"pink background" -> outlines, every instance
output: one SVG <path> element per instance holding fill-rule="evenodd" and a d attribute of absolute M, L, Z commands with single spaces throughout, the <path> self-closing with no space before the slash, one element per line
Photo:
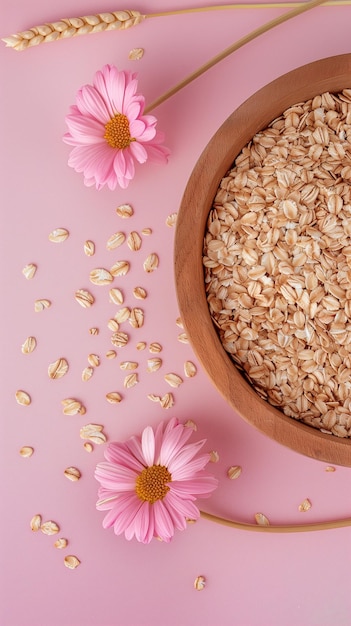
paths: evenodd
<path fill-rule="evenodd" d="M 269 440 L 237 417 L 213 388 L 200 368 L 193 379 L 184 378 L 184 360 L 196 361 L 190 345 L 180 343 L 172 257 L 174 230 L 165 224 L 168 215 L 178 210 L 184 188 L 197 159 L 213 134 L 234 109 L 261 86 L 289 70 L 322 57 L 350 52 L 351 6 L 320 7 L 273 30 L 235 53 L 155 110 L 160 130 L 164 130 L 172 153 L 168 166 L 142 165 L 129 189 L 112 192 L 84 188 L 82 177 L 67 166 L 69 147 L 63 144 L 64 118 L 79 86 L 91 81 L 95 71 L 107 63 L 138 72 L 140 89 L 149 103 L 240 37 L 279 14 L 282 9 L 235 10 L 150 19 L 130 30 L 80 37 L 19 52 L 1 46 L 1 277 L 2 495 L 1 528 L 1 626 L 348 626 L 351 622 L 351 529 L 284 535 L 267 535 L 233 530 L 201 519 L 167 545 L 158 541 L 146 546 L 102 530 L 102 513 L 95 510 L 97 484 L 93 477 L 94 467 L 103 457 L 103 446 L 95 446 L 92 455 L 84 451 L 78 430 L 88 422 L 103 424 L 109 440 L 122 440 L 172 416 L 197 422 L 196 438 L 207 438 L 207 450 L 217 450 L 221 460 L 209 467 L 220 480 L 219 489 L 203 507 L 213 513 L 252 523 L 256 512 L 263 512 L 273 524 L 321 521 L 351 516 L 350 469 L 340 467 L 328 474 L 325 464 L 301 456 Z M 140 329 L 126 328 L 131 340 L 111 362 L 103 355 L 112 347 L 107 322 L 117 309 L 108 299 L 108 287 L 91 286 L 88 274 L 93 267 L 110 267 L 118 258 L 131 261 L 130 273 L 114 282 L 124 291 L 126 305 L 145 308 L 145 325 Z M 59 8 L 39 0 L 5 0 L 2 4 L 1 37 L 53 19 L 119 9 L 111 0 L 60 0 Z M 106 240 L 116 231 L 140 230 L 152 227 L 152 235 L 143 238 L 141 251 L 131 252 L 126 244 L 112 252 L 106 250 Z M 30 519 L 37 513 L 58 523 L 70 546 L 60 551 L 53 547 L 54 538 L 30 531 Z M 137 352 L 137 341 L 162 343 L 162 368 L 155 374 L 145 372 L 149 351 Z M 145 13 L 188 7 L 187 2 L 140 1 L 133 8 Z M 121 360 L 138 361 L 139 385 L 124 391 Z M 63 416 L 61 399 L 77 396 L 87 408 L 86 416 Z M 71 365 L 66 377 L 53 381 L 47 377 L 48 364 L 61 356 Z M 161 394 L 173 391 L 176 405 L 167 411 L 146 398 L 149 393 Z M 102 358 L 90 382 L 81 382 L 81 374 L 91 351 Z M 91 290 L 97 301 L 86 311 L 75 302 L 74 292 L 81 287 Z M 71 236 L 62 244 L 49 243 L 48 234 L 56 227 L 67 227 Z M 158 271 L 145 275 L 142 262 L 151 251 L 160 255 Z M 37 337 L 38 347 L 30 356 L 21 354 L 21 345 L 28 334 Z M 162 379 L 168 372 L 183 374 L 184 383 L 174 391 Z M 16 389 L 27 389 L 33 400 L 29 407 L 18 406 L 14 398 Z M 114 209 L 125 202 L 134 206 L 134 216 L 128 220 L 119 219 Z M 72 484 L 62 473 L 70 464 L 79 468 L 83 478 Z M 73 572 L 64 567 L 64 555 L 76 554 L 82 564 Z M 33 311 L 36 298 L 49 298 L 53 307 L 39 314 Z M 30 261 L 39 267 L 33 280 L 26 281 L 21 270 Z M 120 390 L 124 399 L 118 406 L 106 403 L 105 393 Z M 134 299 L 132 289 L 139 284 L 147 289 L 148 297 L 143 303 Z M 226 475 L 231 465 L 242 465 L 242 477 L 231 482 Z M 96 256 L 86 257 L 82 247 L 87 238 L 96 242 Z M 200 593 L 193 589 L 193 580 L 200 574 L 207 578 L 206 588 Z M 144 58 L 131 62 L 127 55 L 133 47 L 145 48 Z M 24 445 L 34 446 L 34 456 L 23 460 L 17 451 Z M 298 505 L 308 497 L 313 507 L 306 513 L 298 512 Z M 100 328 L 99 336 L 88 335 L 91 325 Z M 193 0 L 191 6 L 201 6 L 201 0 Z"/>

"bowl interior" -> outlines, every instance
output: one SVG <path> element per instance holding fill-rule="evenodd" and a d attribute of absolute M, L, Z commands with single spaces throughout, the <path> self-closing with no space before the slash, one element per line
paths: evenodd
<path fill-rule="evenodd" d="M 193 349 L 209 378 L 221 394 L 242 418 L 276 441 L 300 453 L 325 462 L 351 467 L 351 440 L 330 435 L 286 416 L 258 396 L 236 367 L 222 345 L 211 318 L 206 299 L 202 258 L 204 236 L 208 215 L 221 180 L 241 150 L 257 132 L 263 129 L 286 109 L 296 103 L 305 101 L 326 91 L 335 92 L 351 87 L 351 54 L 345 54 L 316 61 L 292 71 L 275 80 L 254 94 L 232 113 L 211 139 L 196 164 L 186 187 L 178 214 L 174 248 L 175 280 L 180 314 Z"/>

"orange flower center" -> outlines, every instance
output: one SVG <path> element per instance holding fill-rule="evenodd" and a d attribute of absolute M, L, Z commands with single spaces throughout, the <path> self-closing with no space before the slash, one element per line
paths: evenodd
<path fill-rule="evenodd" d="M 144 468 L 138 477 L 136 483 L 136 493 L 140 499 L 152 503 L 165 497 L 170 488 L 165 484 L 173 479 L 172 478 L 170 473 L 165 466 L 157 465 L 152 465 L 154 466 Z"/>
<path fill-rule="evenodd" d="M 105 133 L 104 138 L 107 142 L 112 148 L 124 149 L 128 147 L 133 139 L 130 134 L 129 121 L 126 115 L 118 113 L 111 119 L 106 123 L 105 128 Z"/>

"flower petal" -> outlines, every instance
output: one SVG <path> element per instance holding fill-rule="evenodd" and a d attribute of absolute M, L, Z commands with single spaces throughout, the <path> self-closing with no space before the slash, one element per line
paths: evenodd
<path fill-rule="evenodd" d="M 110 443 L 104 453 L 105 457 L 109 462 L 124 465 L 128 468 L 136 471 L 140 472 L 144 469 L 144 465 L 130 452 L 127 447 L 122 444 L 116 443 Z"/>
<path fill-rule="evenodd" d="M 65 119 L 67 125 L 72 139 L 76 142 L 76 145 L 81 145 L 99 143 L 107 144 L 104 138 L 104 126 L 98 121 L 91 118 L 80 116 L 82 115 L 67 115 Z"/>
<path fill-rule="evenodd" d="M 171 517 L 167 509 L 163 504 L 162 500 L 157 500 L 153 505 L 154 520 L 155 530 L 155 535 L 159 537 L 165 541 L 169 541 L 174 534 L 174 525 L 172 521 Z"/>
<path fill-rule="evenodd" d="M 164 436 L 161 448 L 160 456 L 160 460 L 161 464 L 167 467 L 173 456 L 175 456 L 181 448 L 192 435 L 192 429 L 185 427 L 181 424 L 179 424 L 166 434 L 166 431 Z"/>
<path fill-rule="evenodd" d="M 154 464 L 155 452 L 155 441 L 154 432 L 152 428 L 149 426 L 143 430 L 142 437 L 142 447 L 143 455 L 146 463 L 150 468 Z"/>
<path fill-rule="evenodd" d="M 113 525 L 115 534 L 118 535 L 125 531 L 125 530 L 129 528 L 128 537 L 125 537 L 131 539 L 135 532 L 135 518 L 139 510 L 143 505 L 143 501 L 141 500 L 135 495 L 123 508 L 118 507 L 117 515 Z M 134 531 L 133 533 L 129 532 L 132 530 Z"/>
<path fill-rule="evenodd" d="M 126 491 L 135 490 L 136 479 L 138 475 L 137 472 L 123 466 L 101 461 L 96 467 L 95 474 L 96 481 L 97 479 L 103 487 L 112 489 L 114 491 Z"/>
<path fill-rule="evenodd" d="M 171 471 L 173 481 L 174 480 L 184 480 L 192 477 L 198 472 L 204 469 L 209 461 L 209 454 L 205 454 L 191 460 L 187 463 L 180 465 L 176 468 Z"/>
<path fill-rule="evenodd" d="M 191 461 L 205 444 L 206 440 L 205 439 L 198 442 L 185 445 L 178 453 L 177 455 L 173 456 L 169 463 L 168 468 L 172 475 L 179 469 L 184 466 Z M 209 455 L 207 455 L 207 461 L 209 461 Z"/>
<path fill-rule="evenodd" d="M 131 142 L 129 149 L 133 156 L 139 163 L 143 163 L 146 162 L 147 158 L 147 152 L 143 145 L 135 141 L 136 142 Z"/>
<path fill-rule="evenodd" d="M 180 498 L 194 500 L 198 497 L 205 498 L 211 495 L 211 493 L 218 487 L 218 480 L 214 477 L 205 473 L 204 475 L 196 477 L 192 479 L 179 481 L 172 481 L 168 484 L 173 493 L 179 496 Z"/>
<path fill-rule="evenodd" d="M 172 490 L 169 491 L 164 499 L 164 503 L 167 504 L 168 510 L 172 509 L 177 511 L 179 517 L 180 514 L 186 521 L 186 518 L 191 519 L 198 519 L 200 515 L 199 509 L 193 502 L 189 500 L 185 500 L 177 495 Z"/>
<path fill-rule="evenodd" d="M 89 85 L 85 85 L 79 91 L 76 98 L 78 108 L 82 114 L 90 116 L 105 125 L 111 118 L 110 112 L 103 98 L 93 86 Z"/>

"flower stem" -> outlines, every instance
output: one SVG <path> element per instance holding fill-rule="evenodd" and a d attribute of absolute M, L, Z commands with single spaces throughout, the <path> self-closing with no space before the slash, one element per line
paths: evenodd
<path fill-rule="evenodd" d="M 309 1 L 299 5 L 290 11 L 271 20 L 264 24 L 238 40 L 233 44 L 217 55 L 183 80 L 158 98 L 145 109 L 145 114 L 159 106 L 164 102 L 204 73 L 231 54 L 251 41 L 273 28 L 319 5 L 323 4 L 324 0 L 309 0 Z"/>
<path fill-rule="evenodd" d="M 271 533 L 284 533 L 307 532 L 322 530 L 327 530 L 351 526 L 351 518 L 330 521 L 328 522 L 320 522 L 307 524 L 277 525 L 272 525 L 266 526 L 239 522 L 213 515 L 204 511 L 200 511 L 201 517 L 210 521 L 223 525 L 241 530 Z"/>

